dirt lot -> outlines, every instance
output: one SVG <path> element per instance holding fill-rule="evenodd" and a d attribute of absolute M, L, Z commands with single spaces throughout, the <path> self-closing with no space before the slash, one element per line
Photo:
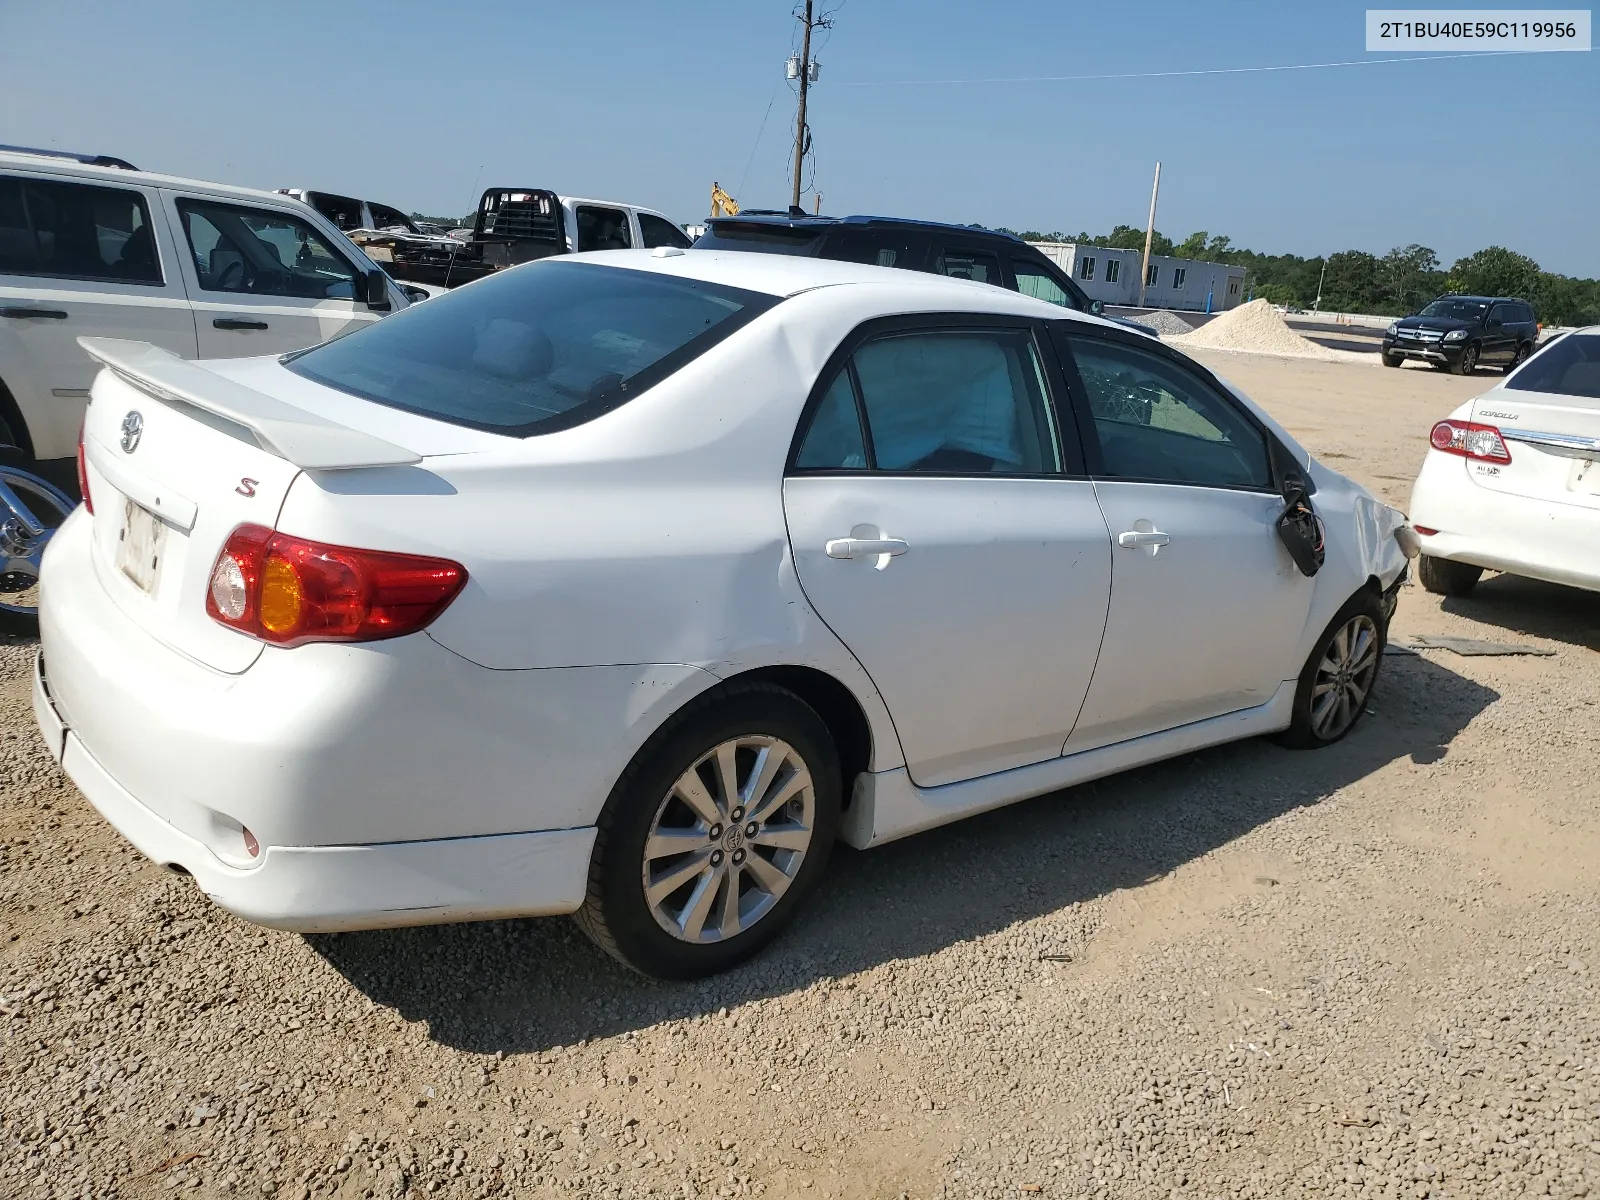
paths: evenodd
<path fill-rule="evenodd" d="M 559 919 L 309 938 L 259 930 L 224 915 L 123 845 L 47 761 L 27 713 L 27 644 L 0 650 L 0 1197 L 304 1196 L 1025 1196 L 1188 1197 L 1600 1195 L 1600 816 L 1600 597 L 1495 577 L 1465 602 L 1404 593 L 1394 633 L 1463 633 L 1555 649 L 1550 658 L 1461 658 L 1438 652 L 1388 658 L 1369 720 L 1328 752 L 1295 754 L 1261 741 L 1225 747 L 1021 805 L 870 853 L 838 852 L 822 901 L 774 951 L 741 971 L 698 985 L 663 986 L 626 974 Z M 1208 358 L 1335 465 L 1403 504 L 1431 421 L 1492 380 L 1215 354 Z"/>

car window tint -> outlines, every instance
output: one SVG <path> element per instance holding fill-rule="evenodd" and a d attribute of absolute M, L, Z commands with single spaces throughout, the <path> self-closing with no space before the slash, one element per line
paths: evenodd
<path fill-rule="evenodd" d="M 413 222 L 402 212 L 394 208 L 376 203 L 369 203 L 374 227 L 380 229 L 397 228 L 415 232 L 416 228 Z"/>
<path fill-rule="evenodd" d="M 145 198 L 138 192 L 125 189 L 0 176 L 0 273 L 158 285 L 164 282 Z"/>
<path fill-rule="evenodd" d="M 306 193 L 306 198 L 315 209 L 342 231 L 348 231 L 362 226 L 363 220 L 361 203 L 358 199 L 317 192 Z"/>
<path fill-rule="evenodd" d="M 855 394 L 848 368 L 841 369 L 813 415 L 795 462 L 797 470 L 841 470 L 864 469 L 868 463 Z"/>
<path fill-rule="evenodd" d="M 1075 337 L 1069 340 L 1101 450 L 1105 475 L 1151 481 L 1242 487 L 1269 487 L 1271 474 L 1266 436 L 1237 407 L 1188 371 L 1164 357 L 1119 344 Z"/>
<path fill-rule="evenodd" d="M 1004 286 L 997 255 L 985 252 L 945 249 L 937 256 L 933 273 L 996 285 Z"/>
<path fill-rule="evenodd" d="M 1028 261 L 1013 259 L 1012 264 L 1019 292 L 1070 309 L 1078 309 L 1074 298 L 1049 274 L 1041 267 Z"/>
<path fill-rule="evenodd" d="M 1543 392 L 1577 398 L 1600 399 L 1600 334 L 1567 334 L 1534 355 L 1504 383 L 1506 390 Z"/>
<path fill-rule="evenodd" d="M 626 212 L 614 208 L 584 205 L 579 205 L 576 209 L 578 232 L 578 252 L 587 251 L 627 249 L 632 245 Z"/>
<path fill-rule="evenodd" d="M 193 254 L 200 287 L 208 291 L 314 299 L 355 298 L 356 269 L 308 223 L 275 211 L 186 199 L 177 202 L 184 232 Z"/>
<path fill-rule="evenodd" d="M 776 297 L 671 276 L 553 258 L 497 273 L 285 360 L 289 369 L 339 390 L 451 423 L 517 436 L 570 427 L 633 399 L 778 302 Z"/>
<path fill-rule="evenodd" d="M 1032 474 L 1056 471 L 1059 462 L 1049 418 L 1041 364 L 1031 334 L 1022 330 L 938 330 L 880 336 L 863 344 L 853 356 L 876 466 L 882 470 L 964 474 L 969 473 Z"/>
<path fill-rule="evenodd" d="M 864 230 L 856 229 L 835 234 L 828 244 L 823 256 L 832 259 L 886 267 L 915 270 L 920 268 L 925 242 L 921 243 L 909 233 L 897 230 Z"/>
<path fill-rule="evenodd" d="M 663 246 L 686 248 L 691 244 L 686 234 L 674 224 L 664 218 L 648 213 L 639 213 L 638 218 L 640 223 L 643 247 L 648 248 Z"/>

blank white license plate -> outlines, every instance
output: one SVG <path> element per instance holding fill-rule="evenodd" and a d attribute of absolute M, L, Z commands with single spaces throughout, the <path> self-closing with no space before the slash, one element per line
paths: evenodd
<path fill-rule="evenodd" d="M 1586 460 L 1574 460 L 1569 472 L 1568 487 L 1570 491 L 1591 494 L 1600 495 L 1600 460 Z"/>
<path fill-rule="evenodd" d="M 116 556 L 116 565 L 121 572 L 143 591 L 153 593 L 159 573 L 165 538 L 166 527 L 155 514 L 130 500 L 125 500 L 123 519 Z"/>

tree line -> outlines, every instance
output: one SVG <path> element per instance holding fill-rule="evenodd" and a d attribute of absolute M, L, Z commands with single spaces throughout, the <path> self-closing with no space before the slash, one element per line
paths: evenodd
<path fill-rule="evenodd" d="M 1309 308 L 1316 302 L 1321 279 L 1321 310 L 1396 315 L 1412 314 L 1438 295 L 1453 293 L 1519 297 L 1531 302 L 1541 323 L 1560 326 L 1600 324 L 1600 281 L 1545 272 L 1534 259 L 1496 245 L 1459 259 L 1445 270 L 1433 249 L 1417 244 L 1394 248 L 1380 257 L 1361 250 L 1346 250 L 1323 257 L 1265 254 L 1232 246 L 1230 238 L 1198 230 L 1179 243 L 1157 231 L 1152 238 L 1152 253 L 1245 267 L 1245 291 L 1274 303 Z M 1143 250 L 1145 230 L 1120 224 L 1106 235 L 1021 232 L 1023 240 L 1073 242 L 1104 247 Z"/>

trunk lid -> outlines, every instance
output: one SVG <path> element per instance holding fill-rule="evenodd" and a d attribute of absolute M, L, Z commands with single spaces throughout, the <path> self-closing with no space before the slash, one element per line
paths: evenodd
<path fill-rule="evenodd" d="M 1496 466 L 1473 461 L 1467 474 L 1477 485 L 1496 491 L 1592 509 L 1600 508 L 1600 398 L 1499 386 L 1475 400 L 1472 421 L 1499 428 L 1512 461 Z"/>
<path fill-rule="evenodd" d="M 386 441 L 291 406 L 198 363 L 185 361 L 145 343 L 84 337 L 83 348 L 105 366 L 95 381 L 84 427 L 85 458 L 94 510 L 93 537 L 97 576 L 116 604 L 152 636 L 196 661 L 228 673 L 244 672 L 259 657 L 263 644 L 213 621 L 204 611 L 211 570 L 231 531 L 246 522 L 274 528 L 288 489 L 303 469 L 327 470 L 417 462 L 421 456 Z"/>

